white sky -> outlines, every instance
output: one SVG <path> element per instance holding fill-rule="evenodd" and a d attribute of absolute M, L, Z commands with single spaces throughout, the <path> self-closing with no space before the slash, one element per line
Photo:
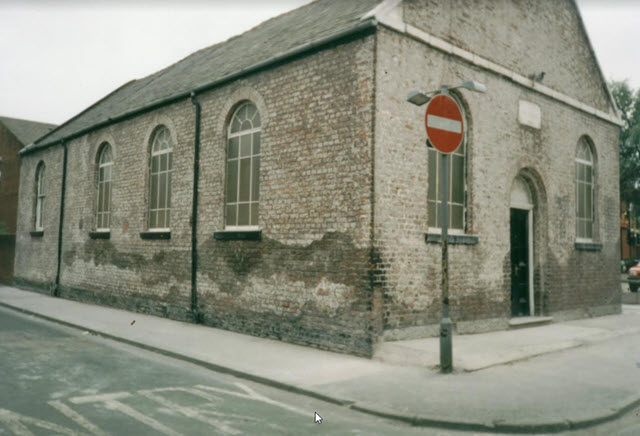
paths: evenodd
<path fill-rule="evenodd" d="M 269 18 L 308 2 L 310 0 L 146 0 L 0 0 L 0 115 L 61 124 L 124 83 L 135 78 L 141 78 L 177 61 L 195 51 L 243 32 Z M 640 88 L 640 0 L 578 0 L 584 22 L 606 78 L 618 80 L 628 78 L 633 87 Z"/>

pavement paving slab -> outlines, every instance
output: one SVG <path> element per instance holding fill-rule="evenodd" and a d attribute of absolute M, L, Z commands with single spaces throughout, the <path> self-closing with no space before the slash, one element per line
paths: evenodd
<path fill-rule="evenodd" d="M 0 305 L 12 308 L 196 363 L 206 367 L 330 401 L 373 414 L 419 425 L 496 432 L 561 431 L 613 419 L 640 403 L 640 306 L 624 306 L 622 314 L 499 332 L 454 336 L 454 373 L 444 375 L 435 370 L 439 341 L 433 338 L 383 344 L 390 358 L 380 360 L 360 358 L 142 314 L 67 300 L 0 285 Z"/>

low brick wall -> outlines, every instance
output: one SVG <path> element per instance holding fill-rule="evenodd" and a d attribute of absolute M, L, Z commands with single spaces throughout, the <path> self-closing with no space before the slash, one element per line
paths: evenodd
<path fill-rule="evenodd" d="M 15 235 L 0 235 L 0 283 L 7 284 L 11 284 L 13 280 L 14 268 L 15 246 L 15 242 L 16 238 Z"/>
<path fill-rule="evenodd" d="M 622 296 L 622 303 L 625 304 L 640 304 L 640 293 L 636 292 L 637 293 L 623 293 Z"/>

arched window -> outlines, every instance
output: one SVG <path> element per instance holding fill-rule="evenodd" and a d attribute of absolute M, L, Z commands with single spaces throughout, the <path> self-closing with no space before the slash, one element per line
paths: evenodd
<path fill-rule="evenodd" d="M 590 240 L 593 238 L 594 202 L 594 159 L 591 147 L 586 138 L 581 138 L 579 142 L 575 161 L 576 173 L 576 207 L 577 239 Z"/>
<path fill-rule="evenodd" d="M 171 136 L 169 131 L 166 127 L 160 126 L 155 131 L 152 138 L 150 169 L 149 219 L 148 226 L 150 230 L 161 230 L 168 231 L 170 227 L 171 193 L 172 157 L 173 146 Z"/>
<path fill-rule="evenodd" d="M 256 227 L 258 223 L 259 190 L 260 150 L 261 119 L 256 106 L 251 103 L 243 103 L 237 109 L 232 117 L 228 130 L 227 170 L 226 175 L 226 228 L 241 227 Z"/>
<path fill-rule="evenodd" d="M 98 173 L 97 196 L 96 219 L 96 230 L 101 231 L 108 231 L 110 227 L 111 197 L 112 187 L 112 173 L 113 159 L 110 145 L 107 143 L 102 144 L 98 159 Z"/>
<path fill-rule="evenodd" d="M 43 231 L 43 217 L 45 193 L 44 184 L 44 170 L 45 168 L 44 163 L 40 162 L 37 168 L 36 173 L 36 197 L 35 220 L 35 231 Z"/>
<path fill-rule="evenodd" d="M 449 212 L 449 230 L 453 233 L 463 233 L 465 229 L 466 195 L 466 166 L 467 136 L 465 132 L 461 145 L 449 156 L 449 194 L 448 198 Z M 440 181 L 441 161 L 439 153 L 430 142 L 427 142 L 428 152 L 428 191 L 427 195 L 428 215 L 428 224 L 430 231 L 441 228 L 441 202 Z M 463 108 L 463 119 L 466 125 L 466 115 Z M 464 106 L 459 103 L 460 108 Z"/>

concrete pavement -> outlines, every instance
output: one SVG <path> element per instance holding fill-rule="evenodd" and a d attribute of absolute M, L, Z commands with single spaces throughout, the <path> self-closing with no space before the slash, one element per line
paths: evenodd
<path fill-rule="evenodd" d="M 508 331 L 454 337 L 454 374 L 442 375 L 430 367 L 437 362 L 437 338 L 383 344 L 373 360 L 318 350 L 197 325 L 51 297 L 0 285 L 0 304 L 202 365 L 209 368 L 329 401 L 357 410 L 418 425 L 492 432 L 555 432 L 591 426 L 617 417 L 640 406 L 640 307 L 624 306 L 623 314 Z"/>

